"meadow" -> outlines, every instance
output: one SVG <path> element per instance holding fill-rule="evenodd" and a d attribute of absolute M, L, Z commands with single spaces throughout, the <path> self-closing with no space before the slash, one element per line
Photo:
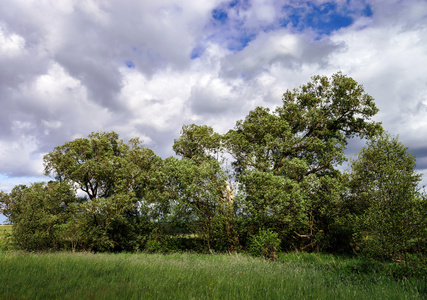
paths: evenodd
<path fill-rule="evenodd" d="M 134 253 L 105 254 L 60 252 L 52 253 L 36 253 L 4 251 L 0 253 L 0 299 L 180 299 L 426 299 L 425 283 L 411 279 L 396 280 L 386 274 L 374 272 L 366 263 L 356 258 L 335 256 L 330 254 L 320 254 L 298 253 L 280 254 L 275 262 L 242 254 L 217 254 L 213 255 L 184 253 L 164 254 Z"/>

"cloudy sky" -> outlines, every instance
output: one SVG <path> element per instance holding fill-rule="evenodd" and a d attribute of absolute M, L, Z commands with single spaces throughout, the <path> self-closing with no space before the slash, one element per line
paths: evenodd
<path fill-rule="evenodd" d="M 392 135 L 399 135 L 400 139 L 417 157 L 417 169 L 427 174 L 427 0 L 339 0 L 335 1 L 259 0 L 122 0 L 3 0 L 0 9 L 0 190 L 8 191 L 17 184 L 44 180 L 42 159 L 44 154 L 67 141 L 86 136 L 93 131 L 116 131 L 124 141 L 137 136 L 163 158 L 174 154 L 171 147 L 183 124 L 208 124 L 221 133 L 234 127 L 236 121 L 245 117 L 249 111 L 257 106 L 273 107 L 280 105 L 283 92 L 307 82 L 316 74 L 329 76 L 339 70 L 363 84 L 367 93 L 373 96 L 380 111 L 376 118 Z M 350 152 L 361 143 L 355 141 L 350 144 Z M 427 184 L 427 175 L 422 181 Z"/>

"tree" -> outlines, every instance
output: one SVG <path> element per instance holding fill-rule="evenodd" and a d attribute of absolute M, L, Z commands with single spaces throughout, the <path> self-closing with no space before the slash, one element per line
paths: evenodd
<path fill-rule="evenodd" d="M 53 173 L 54 177 L 60 182 L 67 180 L 78 186 L 81 190 L 87 194 L 88 199 L 74 208 L 75 216 L 73 223 L 76 231 L 81 233 L 80 240 L 85 241 L 81 246 L 88 249 L 113 251 L 128 250 L 136 250 L 139 246 L 140 235 L 150 228 L 147 224 L 153 216 L 143 215 L 151 213 L 145 209 L 160 199 L 154 199 L 158 194 L 158 170 L 162 160 L 151 150 L 144 147 L 139 139 L 131 139 L 127 145 L 113 132 L 98 132 L 89 134 L 88 138 L 76 139 L 56 148 L 44 157 L 45 175 Z"/>
<path fill-rule="evenodd" d="M 351 162 L 350 184 L 352 195 L 352 204 L 355 215 L 355 222 L 359 238 L 360 247 L 378 257 L 385 259 L 402 256 L 407 263 L 407 255 L 414 243 L 426 242 L 424 222 L 426 217 L 425 203 L 419 189 L 418 185 L 421 179 L 421 175 L 415 172 L 416 161 L 414 156 L 408 152 L 401 142 L 385 133 L 369 139 L 367 147 L 362 149 L 357 159 Z"/>
<path fill-rule="evenodd" d="M 378 111 L 371 96 L 365 93 L 363 87 L 354 80 L 337 72 L 330 80 L 326 77 L 314 76 L 311 82 L 292 92 L 288 90 L 283 96 L 283 106 L 277 107 L 273 114 L 266 108 L 258 107 L 249 113 L 244 121 L 238 121 L 234 130 L 230 130 L 225 137 L 225 146 L 236 160 L 235 165 L 241 171 L 253 169 L 272 172 L 276 175 L 292 178 L 299 180 L 310 174 L 329 174 L 334 168 L 345 160 L 344 150 L 348 139 L 357 135 L 361 137 L 374 135 L 382 130 L 381 124 L 370 120 Z"/>
<path fill-rule="evenodd" d="M 78 185 L 80 189 L 88 195 L 89 199 L 93 199 L 99 197 L 107 197 L 111 195 L 115 192 L 115 186 L 118 180 L 117 175 L 120 168 L 125 164 L 124 157 L 128 151 L 128 146 L 118 139 L 118 135 L 114 132 L 106 133 L 91 133 L 87 138 L 81 138 L 68 142 L 61 146 L 55 147 L 54 151 L 49 153 L 44 157 L 45 175 L 53 174 L 58 181 L 69 180 Z"/>
<path fill-rule="evenodd" d="M 193 124 L 189 125 L 183 125 L 181 132 L 181 136 L 174 141 L 173 149 L 177 155 L 179 155 L 187 159 L 191 159 L 199 163 L 204 160 L 211 159 L 215 159 L 214 155 L 220 151 L 221 143 L 221 135 L 213 131 L 212 127 L 204 125 L 200 126 Z"/>
<path fill-rule="evenodd" d="M 250 233 L 256 232 L 261 228 L 274 228 L 282 233 L 287 232 L 301 224 L 305 221 L 305 208 L 307 201 L 305 192 L 297 182 L 288 178 L 277 176 L 269 172 L 262 172 L 255 170 L 242 175 L 241 180 L 244 186 L 245 200 L 242 207 L 244 211 L 251 219 Z"/>
<path fill-rule="evenodd" d="M 341 175 L 337 168 L 346 159 L 344 152 L 348 139 L 357 136 L 362 137 L 375 135 L 383 129 L 380 124 L 370 120 L 378 111 L 371 96 L 365 93 L 363 87 L 350 77 L 338 73 L 329 78 L 315 75 L 310 82 L 292 91 L 287 91 L 283 96 L 283 104 L 273 112 L 266 108 L 258 107 L 249 113 L 245 120 L 237 122 L 235 129 L 228 132 L 224 137 L 224 146 L 235 160 L 233 164 L 242 184 L 241 189 L 249 203 L 258 202 L 281 214 L 277 219 L 287 219 L 290 215 L 284 207 L 290 203 L 293 208 L 299 208 L 299 212 L 291 212 L 296 218 L 288 223 L 297 225 L 301 215 L 305 213 L 307 222 L 305 228 L 292 227 L 297 237 L 307 237 L 311 245 L 316 234 L 325 228 L 311 225 L 323 223 L 318 212 L 325 211 L 325 207 L 334 206 L 335 197 L 329 197 L 327 188 L 320 188 L 324 183 L 341 182 Z M 286 188 L 292 187 L 291 193 L 296 196 L 276 196 L 268 198 L 255 196 L 268 194 L 272 186 L 280 183 Z M 259 184 L 260 180 L 251 180 L 260 176 L 271 183 Z M 270 216 L 268 211 L 263 210 L 266 219 Z M 303 201 L 308 201 L 303 206 Z"/>
<path fill-rule="evenodd" d="M 173 148 L 178 155 L 182 156 L 182 160 L 178 161 L 171 160 L 171 174 L 175 174 L 175 181 L 178 182 L 178 187 L 181 203 L 192 216 L 190 222 L 197 225 L 198 233 L 203 236 L 208 249 L 213 248 L 217 250 L 233 250 L 237 245 L 237 234 L 234 228 L 233 219 L 235 211 L 234 193 L 227 179 L 227 175 L 221 167 L 221 162 L 217 159 L 221 150 L 221 135 L 215 133 L 211 127 L 205 125 L 199 126 L 193 124 L 183 126 L 180 138 L 175 140 Z"/>
<path fill-rule="evenodd" d="M 64 247 L 64 229 L 70 217 L 70 208 L 77 200 L 74 189 L 66 181 L 61 182 L 35 183 L 28 187 L 24 185 L 18 185 L 8 194 L 3 194 L 0 200 L 4 205 L 4 215 L 13 223 L 12 232 L 13 242 L 21 249 L 33 251 L 37 250 L 60 249 Z"/>

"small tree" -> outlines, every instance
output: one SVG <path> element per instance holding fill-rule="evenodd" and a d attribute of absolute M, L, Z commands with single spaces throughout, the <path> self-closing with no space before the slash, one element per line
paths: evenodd
<path fill-rule="evenodd" d="M 251 254 L 257 256 L 262 256 L 269 259 L 273 260 L 277 260 L 277 252 L 280 251 L 280 240 L 277 233 L 268 229 L 266 230 L 260 230 L 257 235 L 251 235 L 249 239 L 249 245 L 248 249 Z"/>
<path fill-rule="evenodd" d="M 48 183 L 35 183 L 28 187 L 24 185 L 17 186 L 8 194 L 3 194 L 0 200 L 4 205 L 4 213 L 13 224 L 12 231 L 12 235 L 13 241 L 19 248 L 32 251 L 36 250 L 59 249 L 64 246 L 63 225 L 66 224 L 70 216 L 69 208 L 76 200 L 75 191 L 67 182 L 50 182 Z"/>
<path fill-rule="evenodd" d="M 238 243 L 237 233 L 235 229 L 233 217 L 235 212 L 234 193 L 228 181 L 227 175 L 224 171 L 218 157 L 221 151 L 221 136 L 210 127 L 205 125 L 201 126 L 193 124 L 182 126 L 181 136 L 174 141 L 173 150 L 183 158 L 179 161 L 170 160 L 171 169 L 170 173 L 175 176 L 174 180 L 179 190 L 179 202 L 191 216 L 191 223 L 196 224 L 199 235 L 203 237 L 209 249 L 234 251 Z"/>
<path fill-rule="evenodd" d="M 418 185 L 421 179 L 421 175 L 415 172 L 416 159 L 413 155 L 407 152 L 407 148 L 396 138 L 391 138 L 388 134 L 384 133 L 368 140 L 368 146 L 362 149 L 357 160 L 352 161 L 351 183 L 352 199 L 355 213 L 358 214 L 355 219 L 360 238 L 359 242 L 365 250 L 383 258 L 403 259 L 407 262 L 407 255 L 413 243 L 418 242 L 422 239 L 424 230 L 421 226 L 425 216 L 420 210 L 419 199 L 420 195 Z"/>

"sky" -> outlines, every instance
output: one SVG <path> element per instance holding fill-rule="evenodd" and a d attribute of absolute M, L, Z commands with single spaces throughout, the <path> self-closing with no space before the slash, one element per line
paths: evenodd
<path fill-rule="evenodd" d="M 210 125 L 220 134 L 234 128 L 236 121 L 242 119 L 257 106 L 273 108 L 281 105 L 283 92 L 308 82 L 313 75 L 331 75 L 339 71 L 355 79 L 373 97 L 380 111 L 374 119 L 381 122 L 386 130 L 401 141 L 417 158 L 417 171 L 424 174 L 422 184 L 427 184 L 427 0 L 340 0 L 334 1 L 258 0 L 122 0 L 3 0 L 0 9 L 0 189 L 8 193 L 15 185 L 50 180 L 43 176 L 43 156 L 57 146 L 95 131 L 116 131 L 124 141 L 139 136 L 148 147 L 164 158 L 173 155 L 172 145 L 184 124 Z M 348 155 L 354 154 L 364 145 L 361 140 L 352 140 L 348 146 Z"/>

